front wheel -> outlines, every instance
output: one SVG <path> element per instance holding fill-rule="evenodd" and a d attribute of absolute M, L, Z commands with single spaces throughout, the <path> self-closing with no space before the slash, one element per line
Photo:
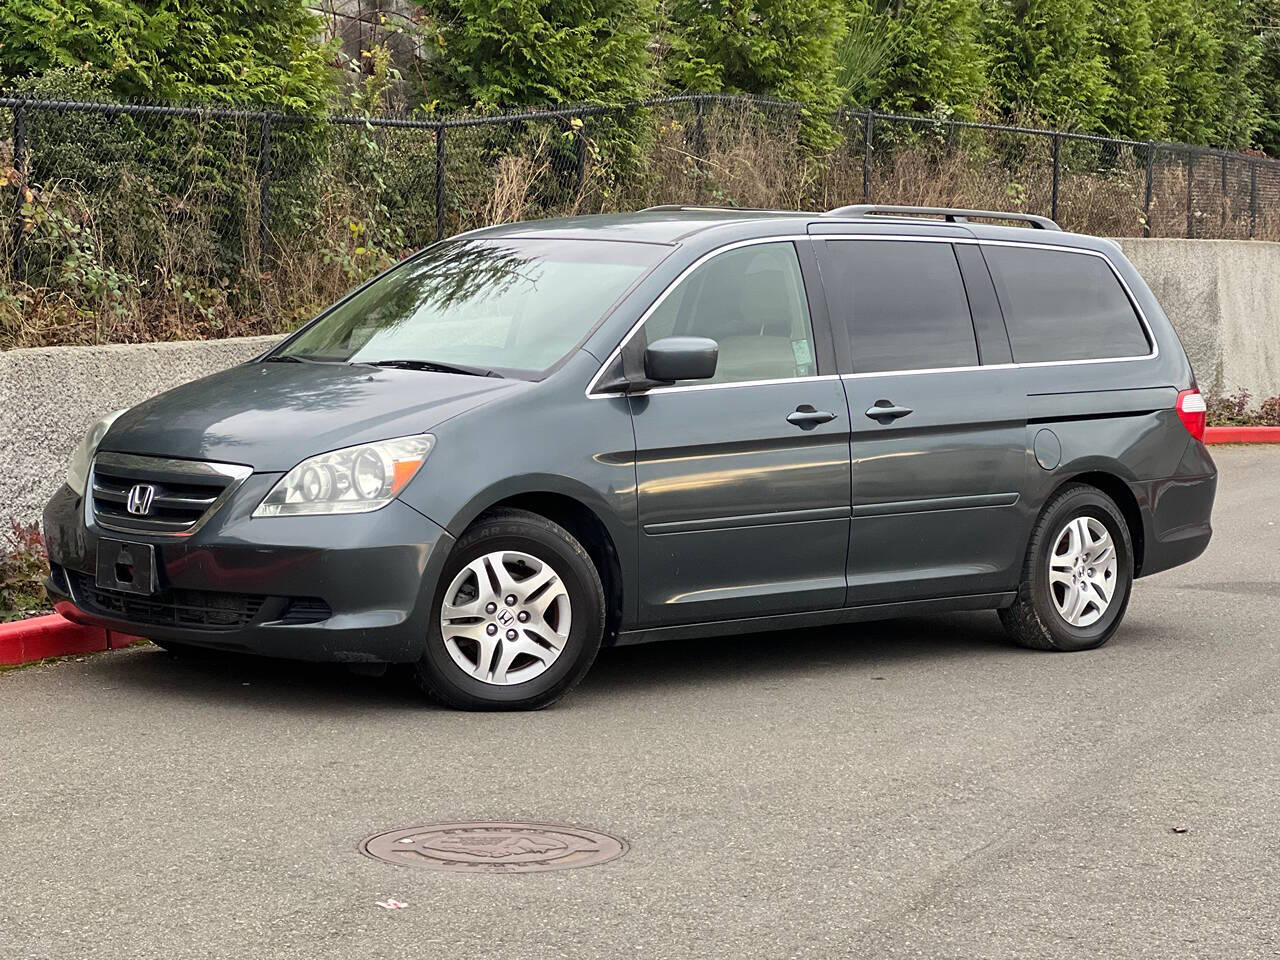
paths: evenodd
<path fill-rule="evenodd" d="M 504 510 L 487 514 L 462 536 L 446 564 L 432 608 L 426 653 L 416 666 L 417 683 L 434 699 L 454 708 L 478 710 L 518 710 L 543 708 L 567 694 L 587 672 L 600 648 L 605 624 L 605 598 L 599 574 L 585 549 L 568 531 L 548 519 L 526 511 Z"/>
<path fill-rule="evenodd" d="M 1024 564 L 1022 579 L 1014 604 L 998 612 L 1005 628 L 1014 643 L 1034 649 L 1065 651 L 1093 649 L 1107 643 L 1118 627 L 1126 610 L 1133 579 L 1133 549 L 1127 525 L 1115 503 L 1099 489 L 1078 483 L 1065 488 L 1046 506 L 1033 531 Z"/>

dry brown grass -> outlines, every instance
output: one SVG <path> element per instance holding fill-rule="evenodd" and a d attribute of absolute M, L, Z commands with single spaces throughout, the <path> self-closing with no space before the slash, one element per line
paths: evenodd
<path fill-rule="evenodd" d="M 484 212 L 484 223 L 499 224 L 524 220 L 532 209 L 536 188 L 550 174 L 551 166 L 547 153 L 550 134 L 545 130 L 530 143 L 530 152 L 526 154 L 505 154 L 493 165 L 492 186 Z"/>
<path fill-rule="evenodd" d="M 259 190 L 252 158 L 240 147 L 234 190 L 192 175 L 173 193 L 159 192 L 144 174 L 124 166 L 109 185 L 92 191 L 69 179 L 33 185 L 30 197 L 20 196 L 9 143 L 0 142 L 0 212 L 22 203 L 23 268 L 17 269 L 14 231 L 0 221 L 0 347 L 219 337 L 289 330 L 368 276 L 430 239 L 434 231 L 434 142 L 357 129 L 352 139 L 328 138 L 312 165 L 272 189 L 272 227 L 265 252 L 260 247 Z M 606 129 L 555 124 L 450 129 L 445 173 L 447 234 L 486 224 L 558 215 L 633 209 L 665 202 L 820 211 L 864 199 L 882 202 L 1050 213 L 1052 160 L 1048 140 L 920 125 L 880 128 L 868 167 L 859 126 L 851 124 L 846 141 L 820 157 L 804 148 L 795 118 L 729 105 L 707 108 L 700 123 L 690 109 L 652 109 Z M 1252 211 L 1247 164 L 1208 156 L 1192 162 L 1162 154 L 1153 169 L 1149 230 L 1153 236 L 1185 236 L 1189 227 L 1196 237 L 1280 239 L 1280 182 L 1263 183 Z M 1070 143 L 1063 150 L 1057 217 L 1069 229 L 1110 236 L 1142 235 L 1145 218 L 1146 158 L 1126 148 Z M 212 149 L 196 136 L 181 159 L 199 166 Z"/>

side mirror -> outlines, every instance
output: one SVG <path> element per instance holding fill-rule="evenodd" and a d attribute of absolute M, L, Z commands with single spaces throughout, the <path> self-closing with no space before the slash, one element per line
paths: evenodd
<path fill-rule="evenodd" d="M 645 378 L 652 381 L 666 383 L 683 380 L 695 380 L 708 379 L 714 376 L 718 359 L 718 344 L 712 339 L 700 337 L 674 336 L 660 339 L 648 346 L 643 356 Z"/>

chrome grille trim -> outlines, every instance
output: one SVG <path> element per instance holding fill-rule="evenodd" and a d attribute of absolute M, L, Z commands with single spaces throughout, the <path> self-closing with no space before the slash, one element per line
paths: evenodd
<path fill-rule="evenodd" d="M 251 466 L 102 452 L 96 455 L 91 467 L 85 506 L 86 520 L 108 530 L 124 533 L 174 537 L 190 536 L 199 530 L 235 492 L 252 473 Z M 125 504 L 129 486 L 137 483 L 152 483 L 159 488 L 151 506 L 152 516 L 136 517 L 104 508 L 110 505 Z"/>

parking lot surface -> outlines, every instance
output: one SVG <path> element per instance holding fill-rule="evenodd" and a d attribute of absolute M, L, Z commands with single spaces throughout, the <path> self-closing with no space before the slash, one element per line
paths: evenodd
<path fill-rule="evenodd" d="M 1126 623 L 1108 647 L 1084 654 L 1047 655 L 1009 647 L 992 612 L 605 651 L 580 689 L 554 709 L 534 714 L 461 714 L 429 707 L 398 679 L 351 676 L 341 669 L 232 658 L 176 659 L 152 646 L 0 673 L 0 958 L 592 958 L 596 957 L 1253 958 L 1280 954 L 1280 449 L 1221 448 L 1215 541 L 1198 562 L 1137 583 Z M 455 875 L 383 864 L 357 852 L 365 836 L 399 827 L 475 818 L 578 824 L 624 838 L 631 848 L 620 860 L 578 870 L 520 875 Z"/>

